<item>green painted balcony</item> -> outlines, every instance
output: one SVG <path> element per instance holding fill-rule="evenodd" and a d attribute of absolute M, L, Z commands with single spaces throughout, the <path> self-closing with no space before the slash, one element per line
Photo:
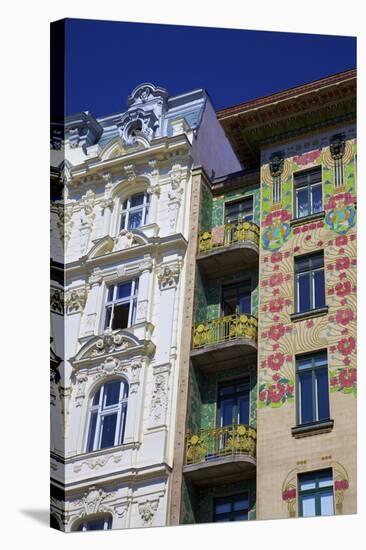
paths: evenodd
<path fill-rule="evenodd" d="M 204 231 L 199 234 L 197 261 L 202 271 L 207 278 L 217 277 L 218 272 L 222 276 L 231 275 L 239 269 L 249 268 L 258 264 L 259 258 L 259 239 L 260 231 L 258 225 L 252 222 L 245 221 L 243 222 L 232 223 L 213 228 L 209 231 Z"/>
<path fill-rule="evenodd" d="M 229 483 L 251 478 L 254 474 L 256 467 L 256 429 L 247 425 L 239 424 L 204 430 L 196 434 L 187 433 L 186 438 L 185 457 L 184 476 L 192 483 L 200 486 L 213 484 L 217 485 Z"/>
<path fill-rule="evenodd" d="M 257 350 L 257 340 L 258 322 L 257 318 L 251 315 L 243 314 L 237 314 L 225 316 L 196 324 L 193 328 L 191 358 L 194 364 L 202 370 L 216 371 L 239 366 L 244 366 L 254 361 Z"/>

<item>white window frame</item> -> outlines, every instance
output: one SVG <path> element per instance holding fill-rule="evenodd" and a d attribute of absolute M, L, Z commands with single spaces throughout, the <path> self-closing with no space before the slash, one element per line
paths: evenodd
<path fill-rule="evenodd" d="M 92 452 L 97 450 L 101 450 L 101 445 L 103 422 L 104 418 L 112 414 L 117 414 L 114 442 L 114 446 L 122 445 L 123 443 L 126 421 L 128 405 L 128 397 L 129 389 L 128 384 L 123 378 L 107 381 L 96 389 L 91 398 L 90 403 L 88 419 L 88 424 L 86 442 L 86 452 Z M 108 406 L 103 405 L 105 397 L 105 388 L 109 383 L 118 381 L 120 385 L 119 397 L 118 402 Z M 89 441 L 91 425 L 91 421 L 93 413 L 97 413 L 97 418 L 92 448 L 89 448 Z M 94 398 L 98 391 L 100 391 L 99 399 L 98 403 L 93 405 Z"/>
<path fill-rule="evenodd" d="M 150 195 L 146 191 L 142 191 L 131 195 L 123 201 L 121 208 L 120 216 L 119 221 L 119 231 L 124 230 L 122 229 L 130 230 L 129 225 L 130 218 L 131 214 L 135 213 L 142 212 L 142 218 L 141 225 L 138 226 L 139 228 L 147 224 L 150 204 Z M 143 195 L 143 203 L 137 206 L 131 207 L 131 200 L 138 195 Z"/>
<path fill-rule="evenodd" d="M 89 529 L 87 529 L 87 524 L 98 520 L 103 519 L 103 517 L 92 517 L 88 518 L 87 516 L 82 522 L 78 524 L 76 531 L 89 531 Z M 102 530 L 110 530 L 112 527 L 112 519 L 111 515 L 108 514 L 104 516 L 104 525 Z"/>
<path fill-rule="evenodd" d="M 114 283 L 109 284 L 106 289 L 106 296 L 104 312 L 104 317 L 103 322 L 104 330 L 112 327 L 113 320 L 114 316 L 114 309 L 116 305 L 122 305 L 129 304 L 129 312 L 128 317 L 127 328 L 133 325 L 136 315 L 137 300 L 138 294 L 138 278 L 136 278 L 131 280 L 121 281 Z M 131 283 L 131 291 L 129 296 L 123 298 L 117 299 L 117 289 L 119 285 L 127 284 Z M 107 323 L 107 310 L 111 307 L 111 313 L 108 326 Z M 108 300 L 109 293 L 111 287 L 114 287 L 112 299 Z"/>

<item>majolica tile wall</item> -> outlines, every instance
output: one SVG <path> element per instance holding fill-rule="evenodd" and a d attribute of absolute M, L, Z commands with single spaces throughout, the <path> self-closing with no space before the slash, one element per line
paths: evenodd
<path fill-rule="evenodd" d="M 344 189 L 336 190 L 333 185 L 332 160 L 329 150 L 329 139 L 325 138 L 326 147 L 309 150 L 309 144 L 305 143 L 297 155 L 286 156 L 282 178 L 282 208 L 272 211 L 271 196 L 271 178 L 267 163 L 262 166 L 262 212 L 261 235 L 259 353 L 259 407 L 279 407 L 287 402 L 294 402 L 294 354 L 328 347 L 331 391 L 339 391 L 356 394 L 355 345 L 356 291 L 356 236 L 355 227 L 356 215 L 355 162 L 356 146 L 354 138 L 347 141 L 344 159 Z M 326 292 L 326 302 L 329 307 L 329 315 L 294 323 L 290 321 L 290 314 L 294 312 L 294 256 L 324 249 Z M 289 222 L 293 217 L 293 173 L 311 167 L 322 165 L 324 219 L 292 227 Z"/>

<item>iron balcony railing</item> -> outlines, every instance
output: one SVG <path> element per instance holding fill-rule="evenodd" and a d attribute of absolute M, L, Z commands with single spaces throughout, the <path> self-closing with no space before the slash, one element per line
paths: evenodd
<path fill-rule="evenodd" d="M 260 231 L 258 225 L 252 222 L 245 221 L 243 222 L 236 222 L 213 228 L 209 231 L 200 232 L 198 245 L 199 253 L 203 253 L 222 247 L 227 247 L 233 244 L 245 241 L 250 241 L 258 245 L 259 243 L 259 233 Z"/>
<path fill-rule="evenodd" d="M 257 329 L 258 323 L 257 318 L 251 315 L 241 314 L 225 316 L 196 324 L 193 328 L 193 348 L 196 349 L 212 344 L 216 344 L 240 338 L 246 338 L 256 342 L 257 338 Z"/>
<path fill-rule="evenodd" d="M 186 447 L 185 462 L 187 465 L 201 463 L 225 457 L 237 455 L 246 455 L 255 458 L 256 452 L 256 430 L 250 426 L 240 424 L 238 425 L 230 425 L 218 428 L 203 430 L 196 434 L 187 433 L 186 438 Z"/>

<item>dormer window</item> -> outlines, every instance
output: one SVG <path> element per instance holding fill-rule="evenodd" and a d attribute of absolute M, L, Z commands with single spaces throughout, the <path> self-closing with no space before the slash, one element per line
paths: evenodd
<path fill-rule="evenodd" d="M 135 229 L 140 227 L 146 224 L 148 216 L 149 204 L 150 196 L 147 192 L 136 194 L 131 196 L 124 201 L 122 207 L 120 226 L 120 230 L 124 229 L 129 230 Z"/>

